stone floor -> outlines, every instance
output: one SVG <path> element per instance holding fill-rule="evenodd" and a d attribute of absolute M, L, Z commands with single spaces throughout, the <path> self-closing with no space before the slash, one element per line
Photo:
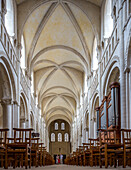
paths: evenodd
<path fill-rule="evenodd" d="M 50 166 L 40 167 L 36 168 L 32 167 L 31 170 L 89 170 L 87 169 L 91 170 L 89 169 L 93 170 L 101 169 L 98 167 L 83 167 L 75 166 L 61 165 L 54 165 Z M 111 167 L 107 168 L 110 170 L 116 170 L 114 169 L 121 170 L 123 169 L 124 170 L 131 170 L 131 167 L 124 168 L 120 167 L 116 168 L 109 168 Z M 19 169 L 24 170 L 25 170 L 25 168 L 17 168 L 14 170 L 21 170 Z M 8 170 L 13 170 L 13 168 L 8 168 Z M 102 170 L 106 170 L 108 169 L 105 169 L 103 166 Z M 0 168 L 0 170 L 3 170 L 3 168 Z"/>

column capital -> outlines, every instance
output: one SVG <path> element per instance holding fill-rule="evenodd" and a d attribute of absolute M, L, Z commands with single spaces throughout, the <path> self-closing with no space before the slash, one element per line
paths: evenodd
<path fill-rule="evenodd" d="M 9 98 L 5 99 L 7 98 L 3 99 L 5 98 L 1 99 L 1 104 L 4 105 L 9 105 L 13 103 L 11 101 L 13 100 Z"/>
<path fill-rule="evenodd" d="M 13 101 L 14 106 L 15 105 L 19 105 L 17 101 Z"/>
<path fill-rule="evenodd" d="M 26 122 L 26 118 L 20 118 L 21 123 L 22 123 Z"/>
<path fill-rule="evenodd" d="M 124 73 L 129 73 L 130 72 L 130 68 L 126 67 L 124 70 Z"/>

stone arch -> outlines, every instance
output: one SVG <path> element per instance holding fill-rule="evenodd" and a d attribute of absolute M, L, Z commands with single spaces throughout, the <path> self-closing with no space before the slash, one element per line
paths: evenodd
<path fill-rule="evenodd" d="M 25 96 L 23 92 L 21 92 L 20 97 L 20 125 L 23 129 L 24 128 L 26 127 L 26 122 L 28 119 L 28 113 L 27 104 Z"/>
<path fill-rule="evenodd" d="M 128 38 L 129 37 L 127 41 L 126 49 L 125 58 L 125 71 L 126 69 L 126 68 L 130 67 L 131 63 L 131 30 L 130 30 L 129 34 Z"/>
<path fill-rule="evenodd" d="M 35 129 L 34 124 L 35 124 L 34 121 L 34 115 L 32 111 L 30 113 L 30 127 L 34 129 Z"/>
<path fill-rule="evenodd" d="M 119 82 L 120 72 L 119 68 L 115 65 L 113 65 L 108 75 L 107 80 L 105 85 L 105 89 L 103 90 L 105 90 L 103 94 L 105 94 L 106 97 L 108 95 L 110 91 L 110 87 L 109 87 L 112 82 Z"/>
<path fill-rule="evenodd" d="M 92 103 L 91 116 L 91 122 L 90 126 L 91 130 L 90 131 L 93 136 L 91 137 L 97 138 L 97 128 L 98 130 L 97 123 L 97 119 L 98 119 L 95 108 L 99 106 L 99 96 L 97 91 L 94 95 Z"/>
<path fill-rule="evenodd" d="M 0 113 L 1 117 L 0 126 L 5 128 L 9 128 L 9 132 L 8 134 L 10 138 L 12 135 L 13 120 L 12 105 L 13 103 L 16 99 L 16 92 L 14 80 L 13 74 L 8 61 L 6 58 L 5 54 L 2 54 L 2 52 L 0 52 L 1 53 L 0 56 L 0 99 L 1 107 Z M 8 116 L 8 120 L 7 118 Z"/>
<path fill-rule="evenodd" d="M 5 93 L 7 94 L 3 94 L 3 96 L 1 97 L 6 98 L 10 98 L 15 101 L 16 101 L 16 84 L 14 80 L 14 76 L 12 72 L 12 70 L 9 63 L 8 59 L 7 59 L 5 54 L 4 53 L 0 51 L 0 71 L 1 75 L 0 78 L 1 76 L 0 81 L 6 82 L 5 83 L 4 85 L 3 83 L 3 88 L 6 92 Z M 8 96 L 5 95 L 8 94 Z M 1 82 L 0 84 L 2 85 Z"/>
<path fill-rule="evenodd" d="M 116 55 L 109 64 L 107 68 L 106 74 L 103 81 L 102 88 L 102 93 L 103 91 L 102 95 L 104 96 L 108 95 L 107 92 L 108 94 L 109 84 L 110 83 L 109 80 L 110 76 L 112 72 L 115 67 L 119 69 L 120 71 L 119 60 L 119 59 Z M 115 79 L 112 80 L 115 81 Z"/>
<path fill-rule="evenodd" d="M 52 0 L 44 0 L 46 1 L 41 1 L 37 3 L 35 3 L 35 0 L 31 5 L 31 6 L 30 10 L 26 11 L 28 10 L 25 11 L 24 18 L 23 22 L 22 22 L 19 24 L 20 28 L 21 28 L 18 36 L 19 36 L 19 40 L 21 43 L 21 37 L 23 33 L 24 27 L 25 24 L 29 17 L 33 12 L 35 10 L 42 5 L 49 3 L 56 3 Z M 64 1 L 64 3 L 71 3 L 80 9 L 88 18 L 92 26 L 93 31 L 97 39 L 97 44 L 101 43 L 99 42 L 100 40 L 99 34 L 96 23 L 95 24 L 95 20 L 93 20 L 93 18 L 88 10 L 84 9 L 84 7 L 82 7 L 82 6 L 78 4 L 78 1 L 76 2 L 68 0 Z M 89 10 L 91 6 L 97 8 L 96 6 L 92 5 L 93 4 L 89 2 L 89 8 L 88 6 Z M 24 6 L 23 7 L 24 9 Z"/>

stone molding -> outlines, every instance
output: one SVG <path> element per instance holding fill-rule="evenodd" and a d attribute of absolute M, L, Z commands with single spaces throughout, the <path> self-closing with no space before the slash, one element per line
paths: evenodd
<path fill-rule="evenodd" d="M 12 99 L 8 98 L 10 99 L 6 98 L 8 99 L 1 99 L 1 105 L 11 105 L 12 103 Z"/>

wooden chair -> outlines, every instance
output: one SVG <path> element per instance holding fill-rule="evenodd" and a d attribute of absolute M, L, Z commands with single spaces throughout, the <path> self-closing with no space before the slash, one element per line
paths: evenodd
<path fill-rule="evenodd" d="M 31 143 L 32 141 L 31 147 L 32 145 L 31 150 L 32 164 L 33 166 L 38 167 L 38 163 L 39 151 L 39 139 L 41 138 L 31 138 Z"/>
<path fill-rule="evenodd" d="M 96 166 L 100 165 L 99 164 L 99 160 L 100 162 L 99 158 L 100 156 L 99 152 L 100 148 L 99 138 L 95 139 L 89 138 L 90 144 L 90 160 L 89 158 L 90 165 L 91 167 Z"/>
<path fill-rule="evenodd" d="M 122 132 L 122 136 L 124 147 L 124 160 L 123 158 L 124 162 L 123 166 L 125 169 L 126 165 L 131 166 L 131 129 L 123 129 L 121 130 Z"/>
<path fill-rule="evenodd" d="M 90 162 L 89 163 L 90 151 L 90 143 L 83 143 L 83 166 L 89 166 Z"/>
<path fill-rule="evenodd" d="M 31 168 L 31 131 L 34 129 L 30 128 L 26 129 L 18 128 L 13 128 L 14 132 L 14 139 L 7 139 L 13 141 L 10 143 L 6 144 L 7 158 L 10 163 L 11 161 L 11 166 L 12 164 L 14 169 L 15 167 L 19 166 L 23 167 L 24 164 L 25 168 L 27 168 L 29 164 L 29 168 Z"/>
<path fill-rule="evenodd" d="M 3 169 L 3 167 L 7 169 L 8 165 L 7 167 L 7 154 L 6 150 L 7 138 L 7 134 L 9 130 L 8 128 L 2 128 L 4 129 L 0 129 L 0 167 L 2 167 Z"/>
<path fill-rule="evenodd" d="M 78 165 L 81 166 L 83 165 L 83 146 L 79 146 L 78 153 L 77 157 L 78 155 Z"/>
<path fill-rule="evenodd" d="M 100 168 L 101 168 L 103 164 L 103 160 L 104 162 L 105 168 L 107 168 L 110 163 L 110 165 L 111 167 L 113 163 L 115 168 L 116 167 L 117 161 L 117 160 L 119 161 L 120 156 L 118 155 L 123 155 L 124 151 L 123 148 L 124 148 L 123 146 L 125 145 L 121 144 L 120 131 L 116 129 L 109 129 L 107 130 L 101 129 L 99 130 L 100 134 Z"/>

